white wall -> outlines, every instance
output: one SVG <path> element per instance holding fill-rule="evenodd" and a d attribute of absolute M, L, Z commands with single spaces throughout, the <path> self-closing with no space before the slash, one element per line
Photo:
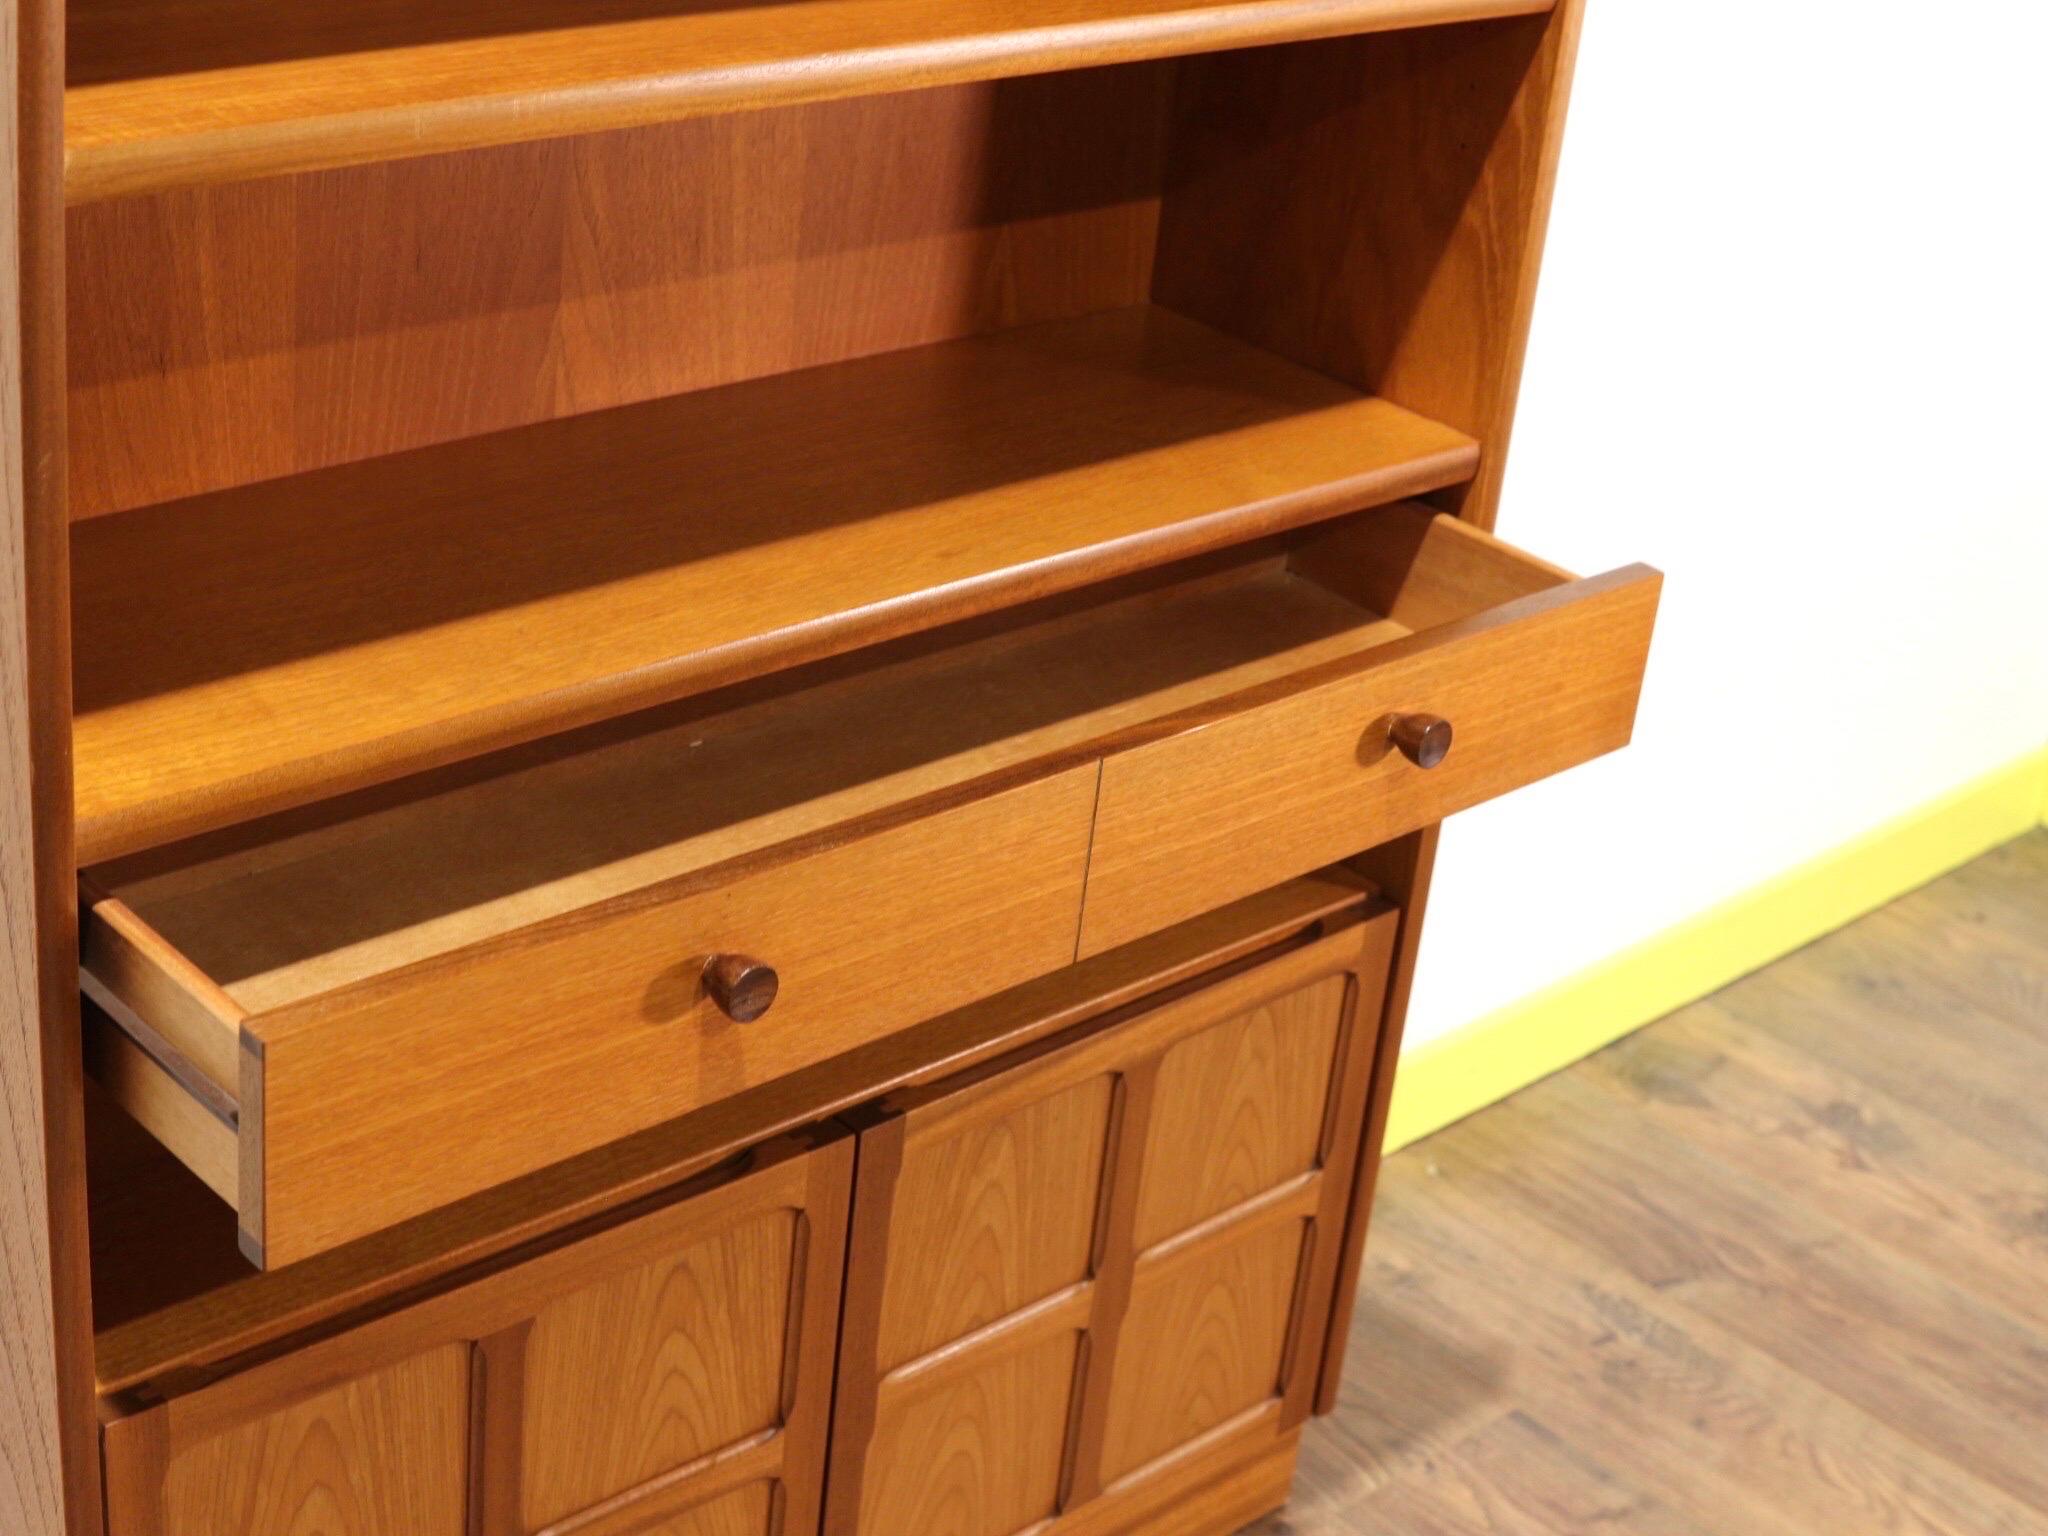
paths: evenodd
<path fill-rule="evenodd" d="M 1586 573 L 1641 559 L 1663 568 L 1667 585 L 1634 747 L 1447 824 L 1409 1030 L 1412 1044 L 1473 1020 L 2048 743 L 2048 76 L 2048 19 L 2039 0 L 1951 0 L 1944 6 L 1851 0 L 1590 1 L 1499 534 Z"/>

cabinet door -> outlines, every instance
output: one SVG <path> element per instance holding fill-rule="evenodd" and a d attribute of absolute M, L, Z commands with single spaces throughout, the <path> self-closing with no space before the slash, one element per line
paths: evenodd
<path fill-rule="evenodd" d="M 862 1129 L 826 1522 L 826 1536 L 1006 1536 L 1138 1528 L 1168 1501 L 1264 1454 L 1287 1450 L 1310 1404 L 1359 1144 L 1394 922 L 1388 913 L 956 1085 L 895 1100 Z"/>
<path fill-rule="evenodd" d="M 378 1321 L 107 1425 L 109 1536 L 536 1536 L 573 1529 L 591 1536 L 803 1536 L 817 1525 L 853 1145 L 844 1140 L 824 1146 L 784 1143 L 755 1155 L 756 1171 L 724 1180 L 673 1204 Z"/>

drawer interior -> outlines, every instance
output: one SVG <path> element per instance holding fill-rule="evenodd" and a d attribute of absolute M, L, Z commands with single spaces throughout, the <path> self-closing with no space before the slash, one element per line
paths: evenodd
<path fill-rule="evenodd" d="M 1568 581 L 1566 574 L 1420 505 L 1402 503 L 1318 528 L 795 671 L 575 735 L 99 866 L 85 874 L 88 985 L 114 993 L 173 1050 L 205 1065 L 229 1094 L 240 1020 L 635 891 L 944 802 L 983 787 L 1053 771 L 1177 728 L 1241 694 Z"/>

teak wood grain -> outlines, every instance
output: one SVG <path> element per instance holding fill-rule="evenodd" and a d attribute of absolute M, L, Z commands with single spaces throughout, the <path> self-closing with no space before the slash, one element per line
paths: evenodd
<path fill-rule="evenodd" d="M 122 199 L 73 209 L 68 223 L 72 517 L 88 517 L 551 419 L 913 346 L 1142 303 L 1151 292 L 1172 66 L 1159 64 L 914 92 L 325 173 Z"/>
<path fill-rule="evenodd" d="M 1072 960 L 1096 770 L 1083 767 L 755 871 L 653 891 L 257 1013 L 242 1024 L 239 1140 L 245 1157 L 239 1204 L 248 1251 L 262 1264 L 282 1265 L 811 1064 Z M 778 957 L 786 979 L 774 1010 L 752 1026 L 726 1020 L 702 992 L 705 957 L 731 945 Z M 1006 935 L 1000 953 L 985 941 L 992 926 Z"/>
<path fill-rule="evenodd" d="M 92 1407 L 92 1344 L 76 949 L 70 726 L 70 596 L 65 522 L 66 442 L 62 115 L 64 7 L 53 0 L 8 0 L 0 17 L 0 308 L 0 1169 L 0 1474 L 0 1528 L 24 1536 L 96 1536 L 101 1526 L 100 1477 Z"/>
<path fill-rule="evenodd" d="M 339 12 L 282 14 L 253 0 L 185 0 L 168 10 L 127 0 L 76 0 L 66 108 L 67 194 L 79 200 L 592 131 L 677 118 L 1255 44 L 1524 13 L 1545 8 L 1539 0 L 818 0 L 798 5 L 608 0 L 598 5 L 526 0 L 510 7 L 473 0 L 425 15 L 402 0 L 356 5 Z"/>
<path fill-rule="evenodd" d="M 1476 477 L 1440 499 L 1484 529 L 1495 525 L 1584 4 L 1565 0 L 1546 14 L 1472 27 L 1418 29 L 1191 62 L 1180 100 L 1154 292 L 1160 302 L 1468 432 L 1485 445 Z"/>
<path fill-rule="evenodd" d="M 449 1343 L 204 1441 L 170 1461 L 164 1486 L 161 1536 L 210 1536 L 290 1530 L 316 1521 L 348 1536 L 400 1529 L 412 1536 L 464 1536 L 469 1351 Z"/>
<path fill-rule="evenodd" d="M 1294 548 L 1291 571 L 1254 560 L 820 682 L 819 686 L 409 801 L 195 856 L 97 872 L 87 954 L 92 983 L 173 1046 L 201 1060 L 239 1038 L 240 1204 L 252 1252 L 298 1258 L 782 1074 L 1073 958 L 1130 940 L 1622 743 L 1631 721 L 1657 582 L 1641 571 L 1581 584 L 1449 519 L 1403 505 L 1338 523 Z M 1361 765 L 1356 746 L 1389 711 L 1419 702 L 1455 716 L 1472 744 L 1428 775 L 1379 746 Z M 702 993 L 706 958 L 730 950 L 760 957 L 780 970 L 784 992 L 762 1022 L 735 1026 Z M 455 1163 L 412 1158 L 403 1150 L 485 1110 L 511 1134 Z M 1278 785 L 1270 802 L 1239 800 L 1227 786 L 1256 771 Z M 991 956 L 979 926 L 1000 914 L 1010 943 Z M 1229 817 L 1262 833 L 1255 846 L 1232 843 Z M 525 836 L 489 852 L 490 828 L 509 825 Z M 185 1008 L 151 1004 L 198 980 Z"/>
<path fill-rule="evenodd" d="M 219 1362 L 255 1356 L 326 1318 L 375 1306 L 453 1274 L 498 1265 L 553 1234 L 651 1196 L 771 1138 L 910 1084 L 941 1079 L 1165 992 L 1195 985 L 1209 972 L 1313 941 L 1368 903 L 1370 887 L 1340 871 L 1277 888 L 1124 948 L 1080 963 L 640 1134 L 285 1270 L 251 1272 L 238 1251 L 233 1213 L 102 1100 L 91 1119 L 96 1279 L 105 1326 L 99 1335 L 98 1374 L 104 1391 L 156 1395 L 185 1390 L 219 1375 Z M 158 1252 L 166 1261 L 139 1271 L 118 1261 L 137 1251 Z"/>
<path fill-rule="evenodd" d="M 1626 740 L 1658 585 L 1640 567 L 1585 582 L 1491 540 L 1581 0 L 464 0 L 283 9 L 250 0 L 76 0 L 15 0 L 1 394 L 9 451 L 0 635 L 0 897 L 10 969 L 0 1086 L 23 1175 L 0 1200 L 9 1333 L 0 1372 L 0 1526 L 38 1536 L 459 1536 L 989 1536 L 1216 1536 L 1280 1502 L 1304 1416 L 1334 1396 L 1439 816 Z M 86 1354 L 97 1305 L 106 1470 L 97 1474 Z M 834 1374 L 841 1386 L 830 1510 L 823 1481 Z M 1989 1411 L 1966 1420 L 2002 1453 L 2021 1440 Z"/>
<path fill-rule="evenodd" d="M 81 857 L 88 862 L 905 633 L 1456 482 L 1477 462 L 1469 440 L 1169 314 L 1142 307 L 624 408 L 79 525 L 74 537 L 79 586 L 76 750 Z"/>
<path fill-rule="evenodd" d="M 1377 1036 L 1378 1000 L 1395 933 L 1390 912 L 1227 976 L 1185 996 L 1053 1041 L 1032 1053 L 884 1103 L 863 1115 L 825 1533 L 834 1536 L 916 1536 L 948 1529 L 1053 1532 L 1156 1528 L 1149 1501 L 1193 1466 L 1214 1473 L 1287 1437 L 1300 1422 L 1319 1356 L 1335 1257 Z M 1211 1059 L 1267 1056 L 1277 1045 L 1303 1082 L 1238 1084 L 1231 1142 L 1248 1166 L 1204 1183 L 1205 1201 L 1166 1211 L 1151 1195 L 1152 1227 L 1175 1226 L 1151 1243 L 1135 1235 L 1158 1156 L 1174 1156 L 1214 1107 L 1201 1094 Z M 1271 1147 L 1308 1098 L 1312 1143 L 1304 1158 Z M 906 1329 L 909 1298 L 967 1298 L 966 1307 Z"/>
<path fill-rule="evenodd" d="M 112 1418 L 106 1428 L 110 1500 L 118 1536 L 259 1536 L 315 1526 L 336 1536 L 538 1536 L 575 1529 L 608 1536 L 671 1525 L 712 1530 L 769 1500 L 799 1530 L 816 1521 L 843 1255 L 851 1142 L 810 1139 L 765 1147 L 754 1169 L 602 1232 L 164 1402 Z"/>
<path fill-rule="evenodd" d="M 1250 890 L 1438 822 L 1446 815 L 1625 745 L 1632 730 L 1662 579 L 1639 566 L 1514 598 L 1493 609 L 1438 624 L 1350 661 L 1279 684 L 1227 715 L 1105 759 L 1091 852 L 1081 952 L 1109 947 Z M 1424 771 L 1409 763 L 1386 738 L 1391 715 L 1422 708 L 1452 721 L 1457 741 L 1442 766 Z M 1487 539 L 1445 519 L 1438 530 L 1460 542 Z"/>

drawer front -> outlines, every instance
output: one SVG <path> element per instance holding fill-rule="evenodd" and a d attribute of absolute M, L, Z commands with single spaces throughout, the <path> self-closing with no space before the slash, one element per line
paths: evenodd
<path fill-rule="evenodd" d="M 287 1263 L 825 1059 L 874 1038 L 1072 962 L 1098 768 L 1090 765 L 687 894 L 513 936 L 506 942 L 419 966 L 250 1021 L 242 1085 L 244 1239 L 268 1266 Z M 704 994 L 705 961 L 722 952 L 750 955 L 778 971 L 781 989 L 765 1016 L 736 1024 Z"/>
<path fill-rule="evenodd" d="M 1362 665 L 1243 701 L 1243 708 L 1107 759 L 1102 775 L 1080 950 L 1091 955 L 1329 863 L 1626 744 L 1631 734 L 1660 585 L 1655 572 L 1635 568 L 1560 586 L 1373 651 Z M 1455 738 L 1448 756 L 1431 770 L 1417 767 L 1392 746 L 1387 731 L 1392 716 L 1425 712 L 1451 721 Z"/>

